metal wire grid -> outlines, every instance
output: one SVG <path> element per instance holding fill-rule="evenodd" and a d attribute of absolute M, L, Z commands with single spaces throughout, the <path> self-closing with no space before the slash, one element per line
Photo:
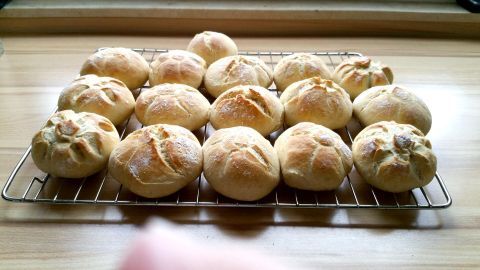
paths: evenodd
<path fill-rule="evenodd" d="M 96 175 L 78 180 L 55 178 L 38 170 L 33 163 L 30 156 L 31 146 L 29 146 L 9 177 L 2 192 L 2 197 L 6 200 L 16 202 L 63 204 L 133 205 L 174 206 L 238 207 L 316 208 L 364 208 L 387 209 L 436 209 L 449 207 L 452 201 L 443 180 L 438 173 L 428 186 L 397 194 L 380 191 L 365 183 L 354 170 L 348 175 L 340 187 L 334 191 L 317 192 L 303 191 L 288 187 L 282 183 L 270 194 L 261 200 L 254 202 L 244 202 L 232 200 L 217 193 L 210 187 L 202 174 L 198 179 L 178 192 L 167 197 L 156 199 L 148 199 L 137 196 L 127 190 L 113 179 L 104 171 Z M 347 57 L 362 55 L 355 52 L 308 52 L 323 58 L 327 65 L 332 69 Z M 247 51 L 239 54 L 259 57 L 273 69 L 278 60 L 294 52 L 277 52 Z M 353 120 L 345 128 L 337 131 L 348 145 L 352 144 L 354 136 L 362 129 L 357 122 Z M 142 127 L 133 114 L 119 131 L 122 139 L 134 130 Z M 159 53 L 167 52 L 169 50 L 141 48 L 143 49 L 132 49 L 143 55 L 148 62 L 152 62 Z M 209 123 L 200 130 L 195 132 L 202 144 L 213 130 Z M 272 143 L 281 131 L 268 136 Z M 279 94 L 273 87 L 271 90 Z M 150 86 L 145 86 L 140 91 Z"/>

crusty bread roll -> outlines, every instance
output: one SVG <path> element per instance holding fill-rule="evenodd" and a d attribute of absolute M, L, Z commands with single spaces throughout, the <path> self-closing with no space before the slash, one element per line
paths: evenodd
<path fill-rule="evenodd" d="M 213 97 L 217 97 L 222 93 L 231 88 L 238 85 L 257 85 L 267 88 L 273 83 L 273 77 L 271 69 L 260 59 L 256 57 L 250 56 L 237 55 L 223 58 L 215 62 L 209 66 L 205 75 L 204 82 L 206 89 Z"/>
<path fill-rule="evenodd" d="M 295 53 L 281 59 L 275 67 L 273 75 L 274 80 L 277 90 L 283 91 L 292 83 L 313 77 L 320 77 L 324 79 L 331 79 L 331 73 L 327 66 L 321 58 L 312 54 L 302 53 Z"/>
<path fill-rule="evenodd" d="M 145 91 L 138 97 L 135 108 L 135 113 L 139 121 L 144 125 L 165 124 L 179 125 L 190 130 L 196 130 L 203 126 L 207 123 L 209 118 L 210 104 L 208 100 L 196 89 L 184 84 L 161 84 Z"/>
<path fill-rule="evenodd" d="M 163 124 L 159 124 L 142 128 L 130 134 L 113 150 L 108 163 L 108 173 L 115 179 L 134 193 L 141 196 L 149 198 L 154 198 L 166 196 L 176 192 L 201 175 L 203 158 L 201 146 L 198 140 L 191 132 L 184 128 L 179 126 Z"/>
<path fill-rule="evenodd" d="M 301 122 L 311 122 L 322 125 L 328 128 L 333 129 L 344 127 L 352 117 L 352 105 L 348 93 L 339 86 L 330 80 L 323 79 L 319 77 L 314 77 L 291 84 L 282 94 L 280 99 L 285 108 L 285 121 L 287 125 L 292 126 Z"/>
<path fill-rule="evenodd" d="M 267 195 L 276 187 L 280 180 L 280 168 L 277 154 L 269 142 L 253 129 L 248 127 L 232 127 L 218 130 L 205 142 L 203 147 L 204 165 L 204 175 L 208 182 L 216 191 L 223 195 L 234 199 L 246 201 L 252 201 L 257 200 Z"/>
<path fill-rule="evenodd" d="M 119 135 L 113 124 L 105 117 L 92 113 L 86 112 L 76 113 L 71 110 L 60 111 L 52 115 L 44 127 L 36 133 L 32 140 L 32 147 L 31 152 L 32 158 L 39 169 L 54 176 L 69 178 L 82 178 L 96 173 L 104 168 L 107 163 L 110 154 L 113 149 L 120 141 Z"/>
<path fill-rule="evenodd" d="M 428 108 L 424 102 L 412 92 L 402 87 L 394 85 L 384 85 L 370 88 L 359 95 L 353 102 L 353 108 L 354 114 L 358 119 L 362 125 L 367 126 L 380 121 L 393 121 L 404 124 L 410 124 L 418 128 L 425 134 L 429 132 L 432 122 L 432 117 Z"/>
<path fill-rule="evenodd" d="M 369 88 L 376 86 L 385 85 L 393 83 L 393 74 L 390 68 L 382 63 L 373 61 L 367 57 L 364 56 L 360 57 L 354 57 L 346 59 L 334 69 L 333 80 L 336 82 L 348 92 L 353 100 L 362 92 Z"/>
<path fill-rule="evenodd" d="M 206 70 L 206 63 L 201 57 L 191 52 L 180 50 L 172 50 L 168 52 L 160 54 L 151 64 L 151 70 L 149 76 L 149 82 L 151 86 L 166 83 L 175 83 L 188 85 L 194 88 L 198 88 L 201 84 Z"/>
<path fill-rule="evenodd" d="M 341 184 L 352 168 L 353 164 L 351 151 L 338 134 L 325 127 L 308 122 L 302 122 L 288 129 L 279 136 L 275 142 L 274 147 L 279 157 L 283 178 L 286 184 L 295 188 L 314 191 L 331 190 L 335 189 Z"/>
<path fill-rule="evenodd" d="M 124 48 L 107 48 L 99 51 L 89 57 L 88 58 L 81 68 L 80 75 L 93 74 L 100 76 L 112 77 L 122 81 L 131 90 L 132 90 L 142 87 L 148 79 L 150 69 L 146 60 L 138 53 L 132 50 Z"/>
<path fill-rule="evenodd" d="M 212 105 L 212 109 L 210 119 L 212 126 L 217 129 L 239 126 L 247 126 L 256 130 L 264 136 L 266 136 L 274 131 L 278 130 L 282 126 L 284 117 L 283 106 L 278 98 L 268 90 L 260 86 L 245 85 L 241 85 L 232 88 L 221 94 Z"/>
<path fill-rule="evenodd" d="M 232 39 L 226 35 L 222 33 L 215 32 L 209 31 L 205 31 L 196 35 L 190 42 L 187 49 L 189 51 L 195 53 L 203 58 L 206 62 L 207 66 L 221 58 L 238 54 L 238 50 L 236 45 Z"/>
<path fill-rule="evenodd" d="M 357 135 L 352 145 L 353 159 L 355 167 L 361 176 L 370 184 L 382 190 L 390 192 L 403 192 L 415 188 L 424 186 L 431 182 L 436 172 L 436 157 L 432 151 L 430 142 L 421 131 L 411 125 L 383 121 L 368 126 Z"/>
<path fill-rule="evenodd" d="M 76 112 L 92 112 L 103 116 L 109 119 L 114 125 L 118 125 L 124 122 L 133 112 L 135 104 L 135 100 L 131 92 L 124 83 L 119 80 L 109 77 L 100 77 L 92 74 L 82 76 L 73 81 L 70 85 L 63 89 L 58 100 L 58 110 L 72 110 Z"/>

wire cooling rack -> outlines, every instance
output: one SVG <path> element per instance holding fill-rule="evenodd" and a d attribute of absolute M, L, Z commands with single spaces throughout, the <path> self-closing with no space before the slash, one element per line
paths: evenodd
<path fill-rule="evenodd" d="M 272 192 L 263 199 L 253 202 L 243 202 L 230 199 L 217 193 L 210 187 L 202 174 L 199 178 L 178 192 L 167 197 L 156 199 L 147 199 L 133 194 L 109 176 L 105 170 L 95 175 L 81 179 L 68 179 L 56 178 L 42 172 L 35 166 L 30 155 L 31 147 L 30 145 L 10 175 L 2 192 L 2 197 L 9 201 L 35 203 L 68 204 L 127 205 L 180 206 L 237 207 L 322 208 L 365 208 L 388 209 L 434 209 L 445 208 L 451 205 L 452 201 L 443 180 L 438 173 L 429 185 L 402 193 L 388 193 L 374 188 L 366 183 L 354 169 L 344 180 L 341 186 L 334 191 L 315 192 L 298 190 L 287 186 L 282 183 Z M 309 52 L 322 58 L 331 70 L 344 59 L 353 56 L 362 56 L 358 52 Z M 283 57 L 294 52 L 279 52 L 247 51 L 239 54 L 259 57 L 273 69 L 276 63 Z M 335 130 L 350 147 L 354 138 L 363 127 L 353 118 L 344 129 Z M 122 127 L 117 127 L 122 139 L 133 131 L 142 127 L 133 114 Z M 148 62 L 152 62 L 158 54 L 169 51 L 158 49 L 145 49 L 132 49 L 142 55 Z M 202 144 L 214 130 L 211 125 L 208 124 L 194 133 Z M 269 138 L 272 144 L 283 130 L 271 134 Z M 279 95 L 278 91 L 273 86 L 269 89 Z M 149 85 L 137 90 L 137 95 Z"/>

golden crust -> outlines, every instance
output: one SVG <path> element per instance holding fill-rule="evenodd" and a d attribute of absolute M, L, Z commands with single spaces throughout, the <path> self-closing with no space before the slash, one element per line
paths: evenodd
<path fill-rule="evenodd" d="M 277 155 L 270 143 L 257 132 L 253 129 L 248 127 L 234 127 L 218 130 L 205 142 L 203 147 L 204 163 L 204 173 L 205 177 L 209 183 L 215 190 L 223 195 L 237 200 L 252 201 L 260 199 L 270 193 L 278 184 L 280 180 L 280 168 Z"/>
<path fill-rule="evenodd" d="M 285 122 L 289 127 L 301 122 L 311 122 L 322 125 L 328 128 L 333 129 L 344 127 L 352 117 L 352 103 L 347 93 L 339 86 L 330 80 L 326 80 L 319 77 L 314 77 L 291 84 L 281 95 L 280 100 L 284 106 L 285 110 Z"/>
<path fill-rule="evenodd" d="M 373 61 L 367 57 L 364 56 L 360 57 L 354 57 L 346 59 L 334 69 L 333 80 L 346 90 L 350 95 L 353 100 L 363 91 L 374 86 L 387 85 L 393 83 L 393 74 L 390 68 L 382 63 Z"/>
<path fill-rule="evenodd" d="M 131 90 L 132 90 L 142 87 L 148 79 L 148 75 L 150 70 L 148 63 L 141 55 L 129 49 L 123 48 L 105 48 L 88 57 L 81 69 L 80 75 L 94 74 L 100 76 L 112 77 L 121 81 Z"/>
<path fill-rule="evenodd" d="M 206 89 L 211 96 L 217 97 L 222 93 L 235 86 L 242 85 L 256 85 L 267 88 L 273 83 L 273 77 L 271 69 L 260 59 L 256 57 L 237 55 L 223 58 L 210 65 L 205 75 L 204 82 Z"/>
<path fill-rule="evenodd" d="M 206 69 L 206 62 L 199 56 L 189 51 L 177 50 L 172 50 L 170 51 L 159 55 L 151 64 L 151 70 L 149 76 L 149 82 L 151 86 L 153 86 L 165 83 L 170 83 L 185 84 L 197 89 L 201 85 Z"/>
<path fill-rule="evenodd" d="M 432 117 L 428 108 L 424 102 L 412 92 L 402 87 L 394 85 L 372 87 L 361 94 L 353 101 L 353 108 L 354 114 L 364 126 L 367 126 L 380 121 L 393 121 L 404 124 L 410 124 L 418 128 L 425 134 L 429 132 L 432 122 Z"/>
<path fill-rule="evenodd" d="M 281 59 L 275 67 L 273 75 L 275 84 L 278 91 L 283 91 L 292 83 L 313 77 L 320 77 L 324 79 L 331 79 L 331 73 L 327 66 L 320 57 L 311 54 L 303 53 L 295 53 Z"/>
<path fill-rule="evenodd" d="M 144 125 L 165 124 L 179 125 L 190 130 L 196 130 L 203 126 L 207 123 L 209 118 L 210 104 L 208 100 L 197 90 L 187 85 L 179 84 L 161 84 L 145 91 L 137 98 L 135 109 L 135 113 L 139 121 Z"/>
<path fill-rule="evenodd" d="M 317 191 L 336 189 L 343 181 L 347 174 L 351 171 L 353 164 L 351 151 L 338 134 L 322 126 L 307 122 L 302 122 L 288 129 L 279 136 L 275 143 L 274 147 L 279 157 L 283 178 L 286 184 L 292 187 L 301 189 Z"/>
<path fill-rule="evenodd" d="M 74 178 L 82 178 L 96 173 L 104 168 L 108 160 L 110 153 L 120 140 L 119 136 L 114 126 L 107 118 L 93 113 L 83 112 L 78 114 L 70 110 L 63 110 L 52 115 L 44 127 L 36 133 L 32 140 L 32 158 L 38 168 L 57 177 Z"/>
<path fill-rule="evenodd" d="M 415 188 L 427 185 L 434 177 L 436 170 L 436 157 L 432 151 L 430 142 L 421 131 L 411 125 L 383 121 L 371 125 L 367 127 L 358 134 L 354 141 L 352 146 L 353 158 L 355 167 L 361 176 L 371 185 L 388 192 L 403 192 Z"/>
<path fill-rule="evenodd" d="M 135 194 L 149 198 L 155 198 L 169 195 L 179 190 L 197 178 L 201 174 L 203 158 L 201 146 L 198 140 L 191 132 L 184 128 L 179 126 L 163 124 L 159 124 L 143 128 L 135 131 L 129 135 L 114 149 L 110 157 L 108 165 L 109 174 Z"/>
<path fill-rule="evenodd" d="M 247 126 L 253 128 L 265 136 L 282 127 L 284 117 L 283 106 L 277 97 L 268 90 L 259 86 L 251 86 L 240 85 L 232 88 L 221 94 L 212 105 L 212 110 L 210 118 L 210 122 L 215 129 L 227 128 L 237 126 Z"/>
<path fill-rule="evenodd" d="M 207 66 L 220 59 L 224 57 L 230 56 L 238 54 L 238 50 L 236 45 L 233 40 L 224 34 L 216 32 L 209 31 L 205 31 L 196 35 L 190 42 L 186 50 L 195 53 L 201 57 L 206 61 Z"/>

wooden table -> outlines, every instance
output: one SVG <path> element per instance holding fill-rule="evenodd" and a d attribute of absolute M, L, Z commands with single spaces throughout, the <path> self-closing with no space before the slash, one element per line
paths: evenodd
<path fill-rule="evenodd" d="M 351 269 L 396 267 L 426 269 L 440 269 L 480 268 L 480 183 L 478 179 L 480 164 L 480 41 L 450 40 L 366 38 L 235 38 L 241 50 L 343 50 L 358 51 L 390 64 L 396 74 L 396 82 L 415 90 L 427 103 L 433 114 L 433 127 L 429 135 L 438 158 L 439 169 L 453 198 L 453 204 L 449 209 L 434 211 L 329 210 L 216 209 L 178 208 L 73 206 L 18 204 L 0 201 L 0 269 L 52 269 L 56 268 L 83 269 L 114 269 L 132 237 L 149 217 L 161 217 L 177 223 L 177 230 L 187 232 L 207 245 L 224 243 L 233 240 L 256 248 L 279 257 L 293 265 L 292 269 L 315 269 L 322 268 Z M 105 46 L 184 48 L 188 42 L 188 37 L 167 38 L 157 37 L 99 36 L 36 36 L 32 37 L 6 37 L 2 39 L 5 52 L 0 58 L 0 175 L 2 187 L 9 173 L 30 141 L 32 134 L 39 128 L 55 106 L 59 91 L 76 76 L 83 61 L 95 48 Z"/>

